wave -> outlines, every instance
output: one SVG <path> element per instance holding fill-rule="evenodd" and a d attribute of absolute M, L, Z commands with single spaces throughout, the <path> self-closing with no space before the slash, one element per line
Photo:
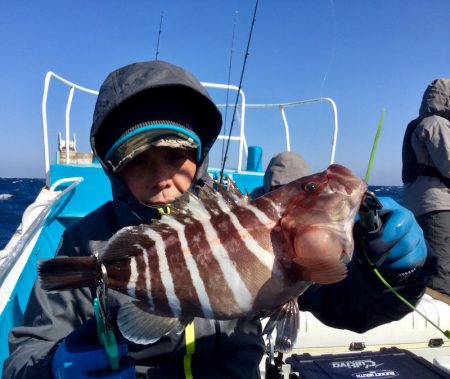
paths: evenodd
<path fill-rule="evenodd" d="M 13 195 L 11 194 L 6 193 L 4 194 L 0 194 L 0 200 L 7 200 L 13 197 Z"/>
<path fill-rule="evenodd" d="M 369 191 L 373 192 L 378 196 L 390 197 L 394 200 L 401 205 L 403 205 L 403 186 L 369 186 Z"/>

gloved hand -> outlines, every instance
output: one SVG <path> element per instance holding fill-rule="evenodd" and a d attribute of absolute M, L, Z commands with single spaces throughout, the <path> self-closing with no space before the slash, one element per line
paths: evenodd
<path fill-rule="evenodd" d="M 126 342 L 118 343 L 118 352 L 120 363 L 118 369 L 112 372 L 108 357 L 104 348 L 98 344 L 97 338 L 96 321 L 95 316 L 76 329 L 63 340 L 58 346 L 53 357 L 52 364 L 52 373 L 54 378 L 61 379 L 90 379 L 98 377 L 109 379 L 128 379 L 135 378 L 134 364 L 131 358 L 125 357 L 128 349 Z"/>
<path fill-rule="evenodd" d="M 359 240 L 362 245 L 357 250 L 364 249 L 376 267 L 378 267 L 382 273 L 387 274 L 398 284 L 405 281 L 420 267 L 424 264 L 427 254 L 427 249 L 422 229 L 420 228 L 413 215 L 410 211 L 400 205 L 391 198 L 385 197 L 378 198 L 383 206 L 379 213 L 382 225 L 379 231 L 370 233 L 363 232 L 358 220 L 355 225 L 355 234 L 360 234 Z M 359 256 L 360 260 L 364 260 L 366 258 Z"/>

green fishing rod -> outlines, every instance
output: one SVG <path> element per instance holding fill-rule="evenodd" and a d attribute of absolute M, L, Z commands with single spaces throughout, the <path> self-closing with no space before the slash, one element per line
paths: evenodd
<path fill-rule="evenodd" d="M 371 267 L 374 273 L 384 286 L 409 308 L 417 313 L 438 330 L 446 337 L 450 340 L 450 330 L 443 330 L 403 297 L 398 292 L 395 288 L 391 286 L 388 282 L 382 275 L 365 250 L 363 252 L 365 258 Z M 360 212 L 361 222 L 366 231 L 371 232 L 378 231 L 381 227 L 381 221 L 379 218 L 378 212 L 381 207 L 381 203 L 376 199 L 375 195 L 371 195 L 370 200 L 372 202 L 371 206 L 363 205 Z M 372 169 L 373 161 L 378 144 L 379 139 L 384 119 L 385 111 L 383 108 L 379 122 L 367 168 L 365 177 L 365 181 L 369 183 L 370 174 Z"/>

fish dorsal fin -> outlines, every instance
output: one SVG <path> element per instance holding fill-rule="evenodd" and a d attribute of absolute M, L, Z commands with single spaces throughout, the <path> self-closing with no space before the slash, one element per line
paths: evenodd
<path fill-rule="evenodd" d="M 275 350 L 284 353 L 290 352 L 293 348 L 297 338 L 299 323 L 299 309 L 297 299 L 291 299 L 290 301 L 272 311 L 270 315 L 270 318 L 264 329 L 263 334 L 271 334 L 276 327 L 276 331 Z"/>
<path fill-rule="evenodd" d="M 232 194 L 224 187 L 222 185 L 218 185 L 217 187 L 217 191 L 219 194 L 230 207 L 231 208 L 233 208 L 235 206 L 238 199 Z"/>
<path fill-rule="evenodd" d="M 228 192 L 233 196 L 238 199 L 244 199 L 245 197 L 239 189 L 234 180 L 230 177 L 228 179 L 228 184 L 227 189 L 228 187 Z"/>
<path fill-rule="evenodd" d="M 186 193 L 183 197 L 178 199 L 171 205 L 169 214 L 161 214 L 160 220 L 154 220 L 148 225 L 144 224 L 137 226 L 132 226 L 126 227 L 118 231 L 108 242 L 105 248 L 100 254 L 100 260 L 105 263 L 121 261 L 129 259 L 142 253 L 142 248 L 148 248 L 153 242 L 152 236 L 153 232 L 161 234 L 168 230 L 178 230 L 180 225 L 186 225 L 191 223 L 195 220 L 200 222 L 211 219 L 211 209 L 214 209 L 214 216 L 220 216 L 220 214 L 226 214 L 237 207 L 246 205 L 247 203 L 241 193 L 227 191 L 224 187 L 219 185 L 216 189 L 206 183 L 202 186 L 198 186 L 194 189 L 195 193 L 191 192 Z"/>
<path fill-rule="evenodd" d="M 200 220 L 205 219 L 209 219 L 210 217 L 209 213 L 203 204 L 202 200 L 199 198 L 198 193 L 194 193 L 190 191 L 186 193 L 183 197 L 177 200 L 172 204 L 171 209 L 170 215 L 163 215 L 160 221 L 163 223 L 167 222 L 168 219 L 173 218 L 177 219 L 184 216 L 191 216 Z"/>
<path fill-rule="evenodd" d="M 155 235 L 162 236 L 165 231 L 178 229 L 180 224 L 186 225 L 187 223 L 191 223 L 193 218 L 200 221 L 212 218 L 207 209 L 199 198 L 193 194 L 189 194 L 188 200 L 179 200 L 176 204 L 170 208 L 170 214 L 162 214 L 161 219 L 152 221 L 151 224 L 144 224 L 133 226 L 124 227 L 111 237 L 104 249 L 100 252 L 99 257 L 100 261 L 104 263 L 111 264 L 130 259 L 135 256 L 141 255 L 144 249 L 151 248 L 155 243 Z"/>
<path fill-rule="evenodd" d="M 235 207 L 247 205 L 245 199 L 241 193 L 230 192 L 223 186 L 219 184 L 215 185 L 214 187 L 207 183 L 202 186 L 196 186 L 193 192 L 188 192 L 186 198 L 182 198 L 176 201 L 172 206 L 170 215 L 163 215 L 159 223 L 170 223 L 169 219 L 173 218 L 178 221 L 185 216 L 190 216 L 198 220 L 208 219 L 212 218 L 209 209 L 214 208 L 216 211 L 226 213 Z"/>
<path fill-rule="evenodd" d="M 149 306 L 142 302 L 131 302 L 121 306 L 118 312 L 118 316 L 117 321 L 119 329 L 124 337 L 133 343 L 145 345 L 153 343 L 160 339 L 163 336 L 173 332 L 179 334 L 184 330 L 184 326 L 177 318 L 162 317 L 149 313 L 151 310 Z"/>

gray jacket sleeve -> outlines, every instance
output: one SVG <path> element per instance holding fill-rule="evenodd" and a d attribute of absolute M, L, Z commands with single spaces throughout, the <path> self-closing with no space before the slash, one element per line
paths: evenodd
<path fill-rule="evenodd" d="M 442 176 L 450 178 L 450 121 L 443 117 L 436 115 L 431 115 L 424 118 L 419 125 L 415 128 L 411 137 L 411 144 L 419 164 L 434 167 L 439 171 Z M 416 217 L 435 211 L 450 210 L 450 192 L 444 183 L 437 177 L 419 175 L 413 183 L 405 183 L 403 191 L 403 197 L 405 206 L 413 212 Z"/>
<path fill-rule="evenodd" d="M 436 116 L 432 116 L 423 120 L 421 127 L 415 129 L 415 133 L 412 138 L 412 142 L 416 148 L 420 152 L 420 148 L 416 147 L 421 141 L 425 145 L 428 154 L 432 161 L 432 163 L 444 177 L 450 177 L 450 121 L 442 117 Z M 418 161 L 426 160 L 426 156 L 418 156 Z"/>
<path fill-rule="evenodd" d="M 13 328 L 9 336 L 9 347 L 10 355 L 4 363 L 3 372 L 3 378 L 51 378 L 51 362 L 56 345 L 76 328 L 93 316 L 93 297 L 91 291 L 85 288 L 70 291 L 48 292 L 42 290 L 38 282 L 36 282 L 31 293 L 24 316 L 22 326 Z M 115 218 L 111 205 L 108 202 L 69 228 L 64 232 L 57 251 L 57 255 L 74 256 L 92 254 L 93 249 L 97 248 L 116 231 Z"/>
<path fill-rule="evenodd" d="M 4 378 L 35 378 L 44 379 L 51 378 L 51 363 L 54 350 L 58 343 L 75 329 L 93 316 L 92 295 L 89 289 L 55 292 L 44 292 L 37 282 L 33 289 L 25 314 L 23 326 L 17 327 L 12 330 L 9 337 L 10 355 L 4 365 Z M 258 365 L 264 350 L 259 321 L 247 320 L 215 321 L 196 319 L 196 347 L 192 363 L 195 378 L 259 378 Z M 173 334 L 160 339 L 157 343 L 150 345 L 138 345 L 128 342 L 128 356 L 136 362 L 136 375 L 140 378 L 183 377 L 183 359 L 185 352 L 184 335 Z M 114 217 L 107 211 L 90 217 L 75 228 L 68 229 L 63 235 L 62 244 L 58 254 L 75 256 L 88 254 L 110 238 L 116 227 L 112 221 Z M 109 295 L 110 307 L 116 308 L 129 299 L 126 295 L 110 290 Z M 112 225 L 105 225 L 105 219 Z"/>
<path fill-rule="evenodd" d="M 42 290 L 37 280 L 31 293 L 24 316 L 23 325 L 12 329 L 9 336 L 9 345 L 10 355 L 4 363 L 3 378 L 52 378 L 51 371 L 51 362 L 54 350 L 59 342 L 77 327 L 93 316 L 92 299 L 90 290 L 86 288 L 70 291 L 54 292 L 50 293 Z"/>

